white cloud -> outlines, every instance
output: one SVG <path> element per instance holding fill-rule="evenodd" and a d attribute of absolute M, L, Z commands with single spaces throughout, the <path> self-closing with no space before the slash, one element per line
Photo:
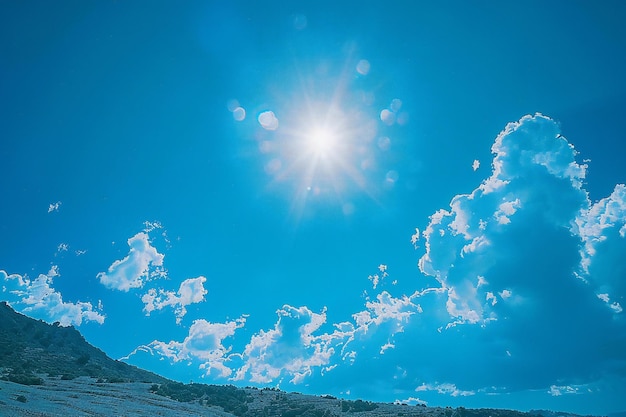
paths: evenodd
<path fill-rule="evenodd" d="M 132 288 L 142 288 L 148 280 L 164 277 L 166 273 L 163 267 L 163 261 L 164 255 L 159 253 L 155 247 L 150 245 L 148 233 L 141 232 L 127 240 L 130 248 L 129 254 L 125 258 L 113 262 L 106 272 L 97 273 L 97 277 L 103 285 L 109 288 L 127 292 Z"/>
<path fill-rule="evenodd" d="M 394 322 L 395 332 L 401 332 L 403 329 L 403 323 L 407 323 L 410 317 L 416 313 L 418 307 L 412 301 L 410 297 L 404 295 L 400 298 L 395 298 L 388 291 L 384 291 L 376 296 L 376 301 L 367 301 L 366 304 L 370 320 L 366 323 L 362 323 L 362 327 L 368 327 L 372 324 L 380 325 L 385 322 Z"/>
<path fill-rule="evenodd" d="M 471 242 L 463 246 L 461 250 L 461 257 L 464 257 L 466 254 L 478 251 L 484 246 L 489 245 L 490 243 L 487 238 L 483 235 L 475 237 L 471 241 Z"/>
<path fill-rule="evenodd" d="M 50 322 L 59 322 L 63 327 L 72 325 L 79 326 L 84 322 L 96 322 L 100 324 L 104 323 L 105 316 L 94 309 L 90 302 L 64 302 L 61 294 L 52 287 L 53 279 L 59 276 L 58 267 L 53 265 L 47 275 L 41 274 L 36 278 L 32 280 L 26 276 L 15 274 L 8 275 L 5 271 L 0 270 L 0 279 L 4 282 L 3 291 L 4 295 L 19 311 Z"/>
<path fill-rule="evenodd" d="M 525 217 L 518 222 L 525 222 L 532 217 L 536 225 L 526 227 L 537 227 L 544 222 L 555 227 L 571 228 L 576 211 L 586 202 L 586 193 L 580 188 L 586 172 L 586 166 L 575 163 L 576 150 L 559 134 L 557 125 L 550 119 L 541 115 L 523 117 L 519 122 L 509 124 L 497 138 L 492 148 L 494 155 L 492 175 L 471 193 L 454 196 L 450 204 L 450 210 L 440 210 L 433 214 L 424 232 L 426 252 L 419 261 L 418 265 L 423 273 L 435 277 L 448 292 L 447 309 L 455 324 L 464 323 L 485 323 L 496 319 L 495 311 L 489 307 L 495 306 L 495 293 L 507 295 L 496 280 L 489 279 L 490 285 L 475 285 L 471 277 L 486 276 L 494 262 L 493 257 L 496 253 L 502 253 L 502 247 L 495 247 L 494 241 L 500 242 L 521 212 Z"/>
<path fill-rule="evenodd" d="M 588 209 L 583 209 L 577 217 L 575 229 L 579 234 L 583 242 L 580 252 L 581 259 L 580 268 L 580 275 L 595 288 L 598 293 L 606 294 L 607 298 L 622 300 L 626 297 L 626 281 L 624 277 L 626 270 L 623 261 L 626 251 L 626 240 L 625 236 L 626 224 L 626 185 L 618 184 L 610 195 L 594 204 L 589 204 Z M 621 313 L 621 308 L 618 304 L 608 304 L 617 313 Z"/>
<path fill-rule="evenodd" d="M 451 383 L 433 384 L 428 384 L 424 383 L 415 389 L 416 392 L 434 391 L 440 394 L 449 395 L 453 397 L 464 396 L 472 396 L 476 394 L 476 392 L 472 390 L 462 390 L 458 389 L 456 385 Z"/>
<path fill-rule="evenodd" d="M 415 232 L 411 237 L 411 242 L 413 245 L 416 250 L 417 248 L 417 242 L 420 238 L 420 232 L 419 228 L 415 228 Z"/>
<path fill-rule="evenodd" d="M 144 221 L 144 232 L 149 233 L 156 229 L 163 229 L 163 226 L 161 222 L 157 221 Z"/>
<path fill-rule="evenodd" d="M 377 269 L 380 272 L 372 275 L 369 275 L 368 278 L 372 283 L 373 289 L 377 289 L 378 285 L 382 282 L 382 280 L 388 277 L 389 275 L 387 271 L 388 267 L 384 264 L 380 264 Z"/>
<path fill-rule="evenodd" d="M 511 223 L 510 217 L 519 209 L 521 204 L 519 198 L 512 201 L 506 201 L 500 204 L 497 211 L 494 213 L 494 217 L 498 223 L 502 225 Z"/>
<path fill-rule="evenodd" d="M 157 354 L 174 362 L 189 361 L 200 361 L 199 368 L 203 370 L 206 375 L 211 375 L 213 370 L 217 371 L 218 376 L 226 378 L 232 374 L 232 369 L 226 364 L 231 358 L 231 346 L 225 346 L 224 340 L 233 337 L 236 331 L 244 326 L 246 322 L 246 315 L 238 319 L 224 323 L 212 323 L 205 320 L 195 320 L 189 330 L 187 337 L 181 342 L 174 341 L 164 342 L 156 340 L 148 345 L 140 346 L 124 359 L 143 351 L 152 354 Z"/>
<path fill-rule="evenodd" d="M 447 310 L 451 317 L 456 319 L 447 325 L 448 328 L 458 324 L 468 323 L 471 324 L 475 324 L 481 322 L 483 315 L 483 309 L 481 303 L 477 301 L 476 297 L 477 291 L 473 286 L 467 285 L 463 296 L 458 296 L 456 287 L 450 287 L 448 290 L 448 299 L 446 303 Z"/>
<path fill-rule="evenodd" d="M 475 355 L 476 366 L 469 367 L 453 382 L 478 389 L 495 384 L 513 389 L 533 389 L 554 386 L 554 392 L 565 392 L 569 381 L 591 380 L 600 372 L 615 375 L 614 361 L 626 362 L 626 354 L 612 351 L 610 359 L 603 353 L 606 346 L 623 345 L 624 326 L 622 305 L 626 292 L 626 186 L 618 184 L 610 196 L 592 205 L 583 184 L 588 166 L 576 162 L 576 151 L 559 132 L 558 124 L 543 115 L 533 115 L 509 125 L 497 138 L 492 148 L 494 154 L 492 174 L 469 193 L 453 196 L 449 209 L 435 211 L 423 233 L 425 252 L 418 262 L 419 269 L 426 275 L 435 279 L 446 292 L 445 307 L 449 322 L 441 326 L 441 336 L 451 345 L 464 344 L 462 351 L 450 353 L 437 369 L 422 361 L 421 369 L 428 368 L 435 379 L 449 380 L 449 372 L 464 365 L 463 355 Z M 478 349 L 502 353 L 492 363 L 487 363 L 477 353 Z M 572 368 L 569 359 L 577 357 L 580 366 Z M 541 341 L 542 349 L 537 351 L 532 339 Z M 424 299 L 424 310 L 429 313 L 429 306 Z M 407 326 L 406 333 L 413 332 L 413 327 Z"/>
<path fill-rule="evenodd" d="M 49 204 L 48 211 L 48 213 L 58 211 L 62 203 L 60 202 L 62 201 L 57 201 L 57 202 Z"/>
<path fill-rule="evenodd" d="M 476 159 L 473 162 L 472 167 L 473 171 L 476 171 L 480 166 L 480 161 Z"/>
<path fill-rule="evenodd" d="M 325 308 L 321 313 L 315 313 L 305 306 L 298 308 L 286 305 L 281 309 L 277 310 L 278 320 L 273 328 L 267 331 L 261 330 L 251 338 L 242 355 L 244 363 L 235 376 L 236 380 L 246 379 L 258 383 L 267 383 L 283 377 L 290 378 L 289 383 L 298 384 L 313 373 L 314 368 L 332 369 L 329 365 L 331 357 L 335 351 L 331 344 L 333 338 L 328 335 L 316 335 L 315 333 L 326 321 L 326 312 Z"/>
<path fill-rule="evenodd" d="M 187 311 L 186 306 L 204 301 L 207 290 L 203 287 L 207 279 L 203 276 L 187 279 L 181 283 L 177 292 L 151 288 L 148 292 L 142 296 L 142 301 L 145 305 L 144 310 L 148 316 L 153 310 L 160 310 L 167 306 L 171 306 L 175 309 L 176 321 L 179 324 Z"/>
<path fill-rule="evenodd" d="M 425 401 L 419 398 L 415 397 L 409 397 L 406 399 L 400 400 L 396 400 L 395 399 L 394 404 L 401 405 L 399 404 L 414 405 L 427 405 L 429 404 Z"/>
<path fill-rule="evenodd" d="M 373 290 L 374 289 L 376 289 L 380 281 L 380 278 L 378 274 L 373 274 L 375 275 L 369 275 L 368 278 L 372 283 Z"/>
<path fill-rule="evenodd" d="M 380 355 L 385 354 L 385 352 L 389 349 L 393 349 L 396 347 L 394 343 L 388 342 L 381 346 L 379 353 L 382 354 Z"/>
<path fill-rule="evenodd" d="M 579 388 L 575 386 L 571 386 L 567 385 L 563 386 L 551 385 L 549 390 L 548 393 L 553 396 L 558 396 L 570 394 L 578 394 L 579 392 Z"/>

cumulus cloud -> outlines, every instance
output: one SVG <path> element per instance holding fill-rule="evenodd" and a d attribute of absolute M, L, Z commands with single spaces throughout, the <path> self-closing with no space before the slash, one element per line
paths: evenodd
<path fill-rule="evenodd" d="M 156 341 L 147 346 L 139 346 L 133 354 L 144 351 L 171 359 L 175 362 L 184 361 L 191 362 L 200 360 L 204 367 L 221 370 L 218 376 L 261 384 L 278 383 L 300 384 L 314 375 L 322 375 L 336 369 L 339 363 L 353 363 L 364 343 L 374 343 L 382 355 L 396 347 L 392 336 L 402 331 L 412 315 L 421 312 L 421 307 L 412 301 L 429 292 L 416 292 L 410 296 L 395 297 L 385 290 L 372 299 L 367 299 L 364 310 L 352 315 L 352 320 L 330 325 L 325 332 L 322 327 L 328 322 L 326 308 L 317 314 L 306 306 L 296 307 L 285 305 L 277 311 L 278 319 L 272 328 L 259 330 L 250 337 L 242 351 L 235 352 L 225 348 L 193 351 L 185 347 L 196 338 L 194 331 L 182 342 L 172 341 L 168 343 Z M 160 298 L 152 291 L 143 297 L 148 310 L 167 305 L 168 300 L 179 299 L 170 294 L 161 293 Z M 387 267 L 381 264 L 378 268 L 381 273 L 386 273 Z M 210 357 L 210 363 L 201 361 Z M 230 369 L 236 371 L 231 377 Z M 234 330 L 226 336 L 232 336 Z"/>
<path fill-rule="evenodd" d="M 191 304 L 203 302 L 208 291 L 203 287 L 207 279 L 203 276 L 187 279 L 182 282 L 177 292 L 160 289 L 151 288 L 148 292 L 142 296 L 142 300 L 145 305 L 144 310 L 148 316 L 153 310 L 160 310 L 168 306 L 174 308 L 177 324 L 179 324 L 187 312 L 186 307 Z"/>
<path fill-rule="evenodd" d="M 187 337 L 181 342 L 174 341 L 164 342 L 156 340 L 148 345 L 140 346 L 124 360 L 139 352 L 143 351 L 152 354 L 157 354 L 174 362 L 187 361 L 200 361 L 199 367 L 207 375 L 211 375 L 215 370 L 217 376 L 226 378 L 232 374 L 232 369 L 226 364 L 230 359 L 231 346 L 225 346 L 224 340 L 233 337 L 236 331 L 244 326 L 247 318 L 243 316 L 238 319 L 224 323 L 212 323 L 202 319 L 194 321 L 189 330 Z"/>
<path fill-rule="evenodd" d="M 252 335 L 242 351 L 234 352 L 232 346 L 225 346 L 224 340 L 233 336 L 236 330 L 244 326 L 247 316 L 227 323 L 211 323 L 204 320 L 196 320 L 190 329 L 187 337 L 181 342 L 176 341 L 164 342 L 156 340 L 148 345 L 140 346 L 124 359 L 143 352 L 169 359 L 173 362 L 199 363 L 199 367 L 208 375 L 215 369 L 214 376 L 265 384 L 287 382 L 294 384 L 300 384 L 317 370 L 322 374 L 335 368 L 336 364 L 330 363 L 335 351 L 334 345 L 345 338 L 344 332 L 338 328 L 332 333 L 319 332 L 320 327 L 326 323 L 326 309 L 319 313 L 315 313 L 305 306 L 298 308 L 287 305 L 277 311 L 278 319 L 273 328 L 258 331 Z"/>
<path fill-rule="evenodd" d="M 169 278 L 164 265 L 164 257 L 153 244 L 148 233 L 158 231 L 161 239 L 166 245 L 170 244 L 167 233 L 160 222 L 153 222 L 145 221 L 144 230 L 128 239 L 129 253 L 122 259 L 114 261 L 109 267 L 107 271 L 98 273 L 97 277 L 103 285 L 109 288 L 125 292 L 142 290 L 141 300 L 144 305 L 143 310 L 149 317 L 153 311 L 169 307 L 173 309 L 176 319 L 176 323 L 180 324 L 187 311 L 187 306 L 205 301 L 205 297 L 208 292 L 204 285 L 207 279 L 203 276 L 186 279 L 179 283 L 177 290 L 166 289 L 156 285 L 156 280 L 162 278 Z"/>
<path fill-rule="evenodd" d="M 483 304 L 489 288 L 500 292 L 505 288 L 494 288 L 497 283 L 487 273 L 496 260 L 485 255 L 503 253 L 500 242 L 511 246 L 508 238 L 520 232 L 518 225 L 532 225 L 535 231 L 546 229 L 555 234 L 554 239 L 567 239 L 571 232 L 576 215 L 587 203 L 586 193 L 581 189 L 586 167 L 575 162 L 576 151 L 559 133 L 557 125 L 550 119 L 540 115 L 524 117 L 520 122 L 509 124 L 496 140 L 492 148 L 494 155 L 492 175 L 471 193 L 459 195 L 453 198 L 449 210 L 440 210 L 433 215 L 424 233 L 426 241 L 426 252 L 419 262 L 421 272 L 435 277 L 449 292 L 447 308 L 451 316 L 464 322 L 475 323 L 492 319 L 494 312 Z M 491 284 L 478 289 L 478 276 L 486 277 Z M 510 247 L 511 251 L 523 256 L 528 254 Z M 511 225 L 515 215 L 520 217 L 516 225 Z M 521 238 L 533 237 L 533 230 Z"/>
<path fill-rule="evenodd" d="M 95 322 L 100 324 L 104 323 L 105 317 L 102 313 L 96 310 L 90 302 L 83 302 L 79 301 L 75 303 L 64 301 L 62 295 L 53 286 L 53 280 L 60 276 L 57 266 L 52 266 L 47 274 L 40 274 L 36 279 L 30 279 L 27 275 L 9 274 L 0 269 L 0 279 L 3 283 L 2 291 L 3 297 L 19 311 L 25 314 L 51 322 L 59 322 L 63 327 L 72 325 L 79 326 L 84 322 Z"/>
<path fill-rule="evenodd" d="M 141 232 L 128 239 L 128 243 L 130 250 L 127 256 L 120 260 L 117 260 L 110 265 L 107 271 L 98 273 L 97 277 L 103 285 L 109 288 L 127 292 L 132 288 L 142 288 L 148 280 L 165 277 L 166 273 L 163 264 L 164 255 L 159 253 L 156 248 L 151 245 L 148 234 Z"/>
<path fill-rule="evenodd" d="M 237 372 L 235 379 L 240 380 L 246 379 L 256 383 L 266 383 L 287 378 L 292 383 L 296 384 L 301 382 L 308 376 L 312 375 L 313 369 L 329 365 L 331 356 L 336 352 L 332 346 L 333 337 L 323 334 L 315 334 L 326 321 L 326 312 L 325 308 L 321 313 L 315 313 L 305 306 L 297 308 L 287 305 L 277 311 L 278 319 L 273 328 L 266 331 L 261 330 L 253 336 L 246 346 L 242 355 L 243 364 Z"/>
<path fill-rule="evenodd" d="M 410 317 L 417 312 L 418 306 L 414 304 L 411 297 L 404 295 L 399 298 L 395 298 L 388 291 L 384 291 L 376 296 L 376 300 L 366 302 L 366 306 L 367 310 L 362 313 L 358 313 L 353 316 L 357 322 L 358 326 L 366 330 L 372 325 L 380 326 L 384 323 L 393 323 L 393 329 L 392 333 L 403 332 L 403 323 L 407 323 Z M 365 318 L 357 318 L 360 316 Z"/>
<path fill-rule="evenodd" d="M 493 364 L 485 363 L 490 372 L 469 367 L 456 381 L 474 390 L 481 383 L 501 386 L 507 389 L 534 389 L 554 387 L 555 393 L 567 381 L 589 381 L 601 374 L 620 372 L 614 363 L 626 364 L 624 319 L 620 318 L 626 280 L 625 197 L 625 187 L 619 184 L 610 196 L 592 205 L 583 186 L 587 165 L 576 162 L 577 151 L 560 133 L 557 122 L 537 113 L 510 124 L 496 139 L 493 148 L 492 174 L 469 193 L 453 197 L 449 208 L 436 211 L 424 231 L 425 251 L 418 264 L 422 273 L 436 279 L 446 295 L 445 303 L 448 319 L 442 338 L 454 340 L 457 334 L 465 335 L 465 354 L 485 354 L 494 350 L 500 352 Z M 476 325 L 483 329 L 479 334 L 472 330 Z M 570 367 L 572 358 L 576 358 L 577 367 Z M 610 355 L 606 353 L 607 346 L 613 346 Z M 537 349 L 536 341 L 540 341 L 541 349 Z M 453 326 L 459 333 L 450 333 Z"/>

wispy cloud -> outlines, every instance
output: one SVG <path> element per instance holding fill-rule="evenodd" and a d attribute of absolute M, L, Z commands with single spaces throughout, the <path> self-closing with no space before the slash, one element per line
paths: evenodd
<path fill-rule="evenodd" d="M 69 245 L 66 243 L 60 243 L 57 247 L 57 251 L 55 255 L 58 255 L 63 252 L 67 252 L 69 249 Z"/>
<path fill-rule="evenodd" d="M 425 406 L 429 404 L 425 401 L 419 398 L 415 397 L 408 397 L 408 398 L 401 400 L 395 400 L 394 403 L 395 404 L 418 405 L 423 405 Z"/>
<path fill-rule="evenodd" d="M 58 322 L 64 326 L 74 325 L 79 326 L 84 322 L 95 322 L 100 324 L 104 323 L 105 317 L 101 312 L 97 311 L 90 302 L 83 302 L 79 301 L 75 303 L 64 301 L 62 295 L 53 286 L 53 280 L 60 276 L 57 266 L 52 266 L 48 274 L 41 274 L 35 279 L 17 274 L 8 274 L 0 269 L 0 279 L 3 283 L 2 292 L 4 297 L 18 310 L 26 314 L 52 322 Z"/>
<path fill-rule="evenodd" d="M 48 211 L 48 213 L 54 212 L 58 211 L 62 203 L 61 201 L 57 201 L 57 202 L 49 204 Z"/>
<path fill-rule="evenodd" d="M 471 390 L 462 390 L 458 389 L 456 385 L 451 383 L 444 383 L 440 384 L 434 383 L 436 384 L 423 384 L 419 386 L 415 389 L 416 392 L 433 391 L 437 392 L 438 394 L 442 394 L 449 395 L 453 397 L 462 396 L 471 396 L 476 394 L 476 392 Z"/>
<path fill-rule="evenodd" d="M 377 289 L 378 286 L 382 281 L 384 279 L 389 275 L 387 271 L 387 265 L 383 264 L 381 264 L 377 267 L 379 272 L 368 276 L 368 278 L 372 283 L 373 289 Z"/>
<path fill-rule="evenodd" d="M 151 245 L 148 234 L 141 232 L 128 239 L 128 243 L 130 250 L 127 256 L 120 260 L 113 262 L 109 267 L 107 271 L 98 273 L 97 277 L 103 285 L 109 288 L 127 292 L 132 288 L 142 288 L 147 281 L 158 278 L 162 278 L 166 276 L 166 272 L 163 266 L 164 255 L 159 253 L 156 248 Z"/>
<path fill-rule="evenodd" d="M 549 390 L 548 393 L 552 396 L 560 396 L 570 394 L 578 394 L 579 392 L 579 387 L 575 386 L 571 386 L 567 385 L 563 386 L 551 385 Z"/>

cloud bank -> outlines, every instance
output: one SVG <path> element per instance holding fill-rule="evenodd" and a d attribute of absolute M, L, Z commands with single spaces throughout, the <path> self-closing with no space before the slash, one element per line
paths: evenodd
<path fill-rule="evenodd" d="M 242 343 L 224 347 L 224 337 L 234 337 L 233 322 L 221 324 L 233 330 L 224 334 L 219 327 L 211 328 L 213 344 L 193 351 L 177 347 L 177 356 L 161 346 L 182 346 L 199 337 L 192 330 L 183 342 L 153 342 L 151 350 L 177 361 L 196 359 L 207 369 L 219 369 L 221 377 L 261 384 L 300 384 L 329 389 L 329 372 L 338 391 L 344 387 L 362 396 L 375 394 L 377 385 L 422 398 L 430 396 L 467 397 L 524 391 L 542 392 L 546 396 L 599 392 L 596 383 L 604 378 L 626 382 L 626 324 L 624 313 L 626 273 L 626 187 L 618 184 L 611 195 L 592 204 L 585 188 L 586 165 L 576 162 L 577 151 L 561 134 L 557 122 L 538 113 L 509 124 L 494 141 L 491 174 L 468 193 L 452 197 L 449 208 L 434 212 L 425 226 L 410 237 L 411 243 L 422 251 L 417 265 L 421 276 L 406 293 L 381 288 L 389 281 L 387 265 L 380 264 L 377 273 L 369 276 L 370 286 L 363 307 L 347 320 L 329 320 L 330 311 L 314 312 L 307 307 L 283 306 L 273 327 L 255 332 Z M 161 305 L 170 297 L 162 296 Z"/>

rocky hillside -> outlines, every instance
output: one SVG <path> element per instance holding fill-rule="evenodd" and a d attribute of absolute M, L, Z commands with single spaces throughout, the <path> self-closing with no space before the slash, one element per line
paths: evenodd
<path fill-rule="evenodd" d="M 74 327 L 63 327 L 56 324 L 50 325 L 42 321 L 38 321 L 16 312 L 4 302 L 0 302 L 0 378 L 17 383 L 34 385 L 43 384 L 42 376 L 57 377 L 68 380 L 81 376 L 89 376 L 108 382 L 141 381 L 159 383 L 168 382 L 165 378 L 119 361 L 109 358 L 105 353 L 86 342 L 82 335 Z"/>

